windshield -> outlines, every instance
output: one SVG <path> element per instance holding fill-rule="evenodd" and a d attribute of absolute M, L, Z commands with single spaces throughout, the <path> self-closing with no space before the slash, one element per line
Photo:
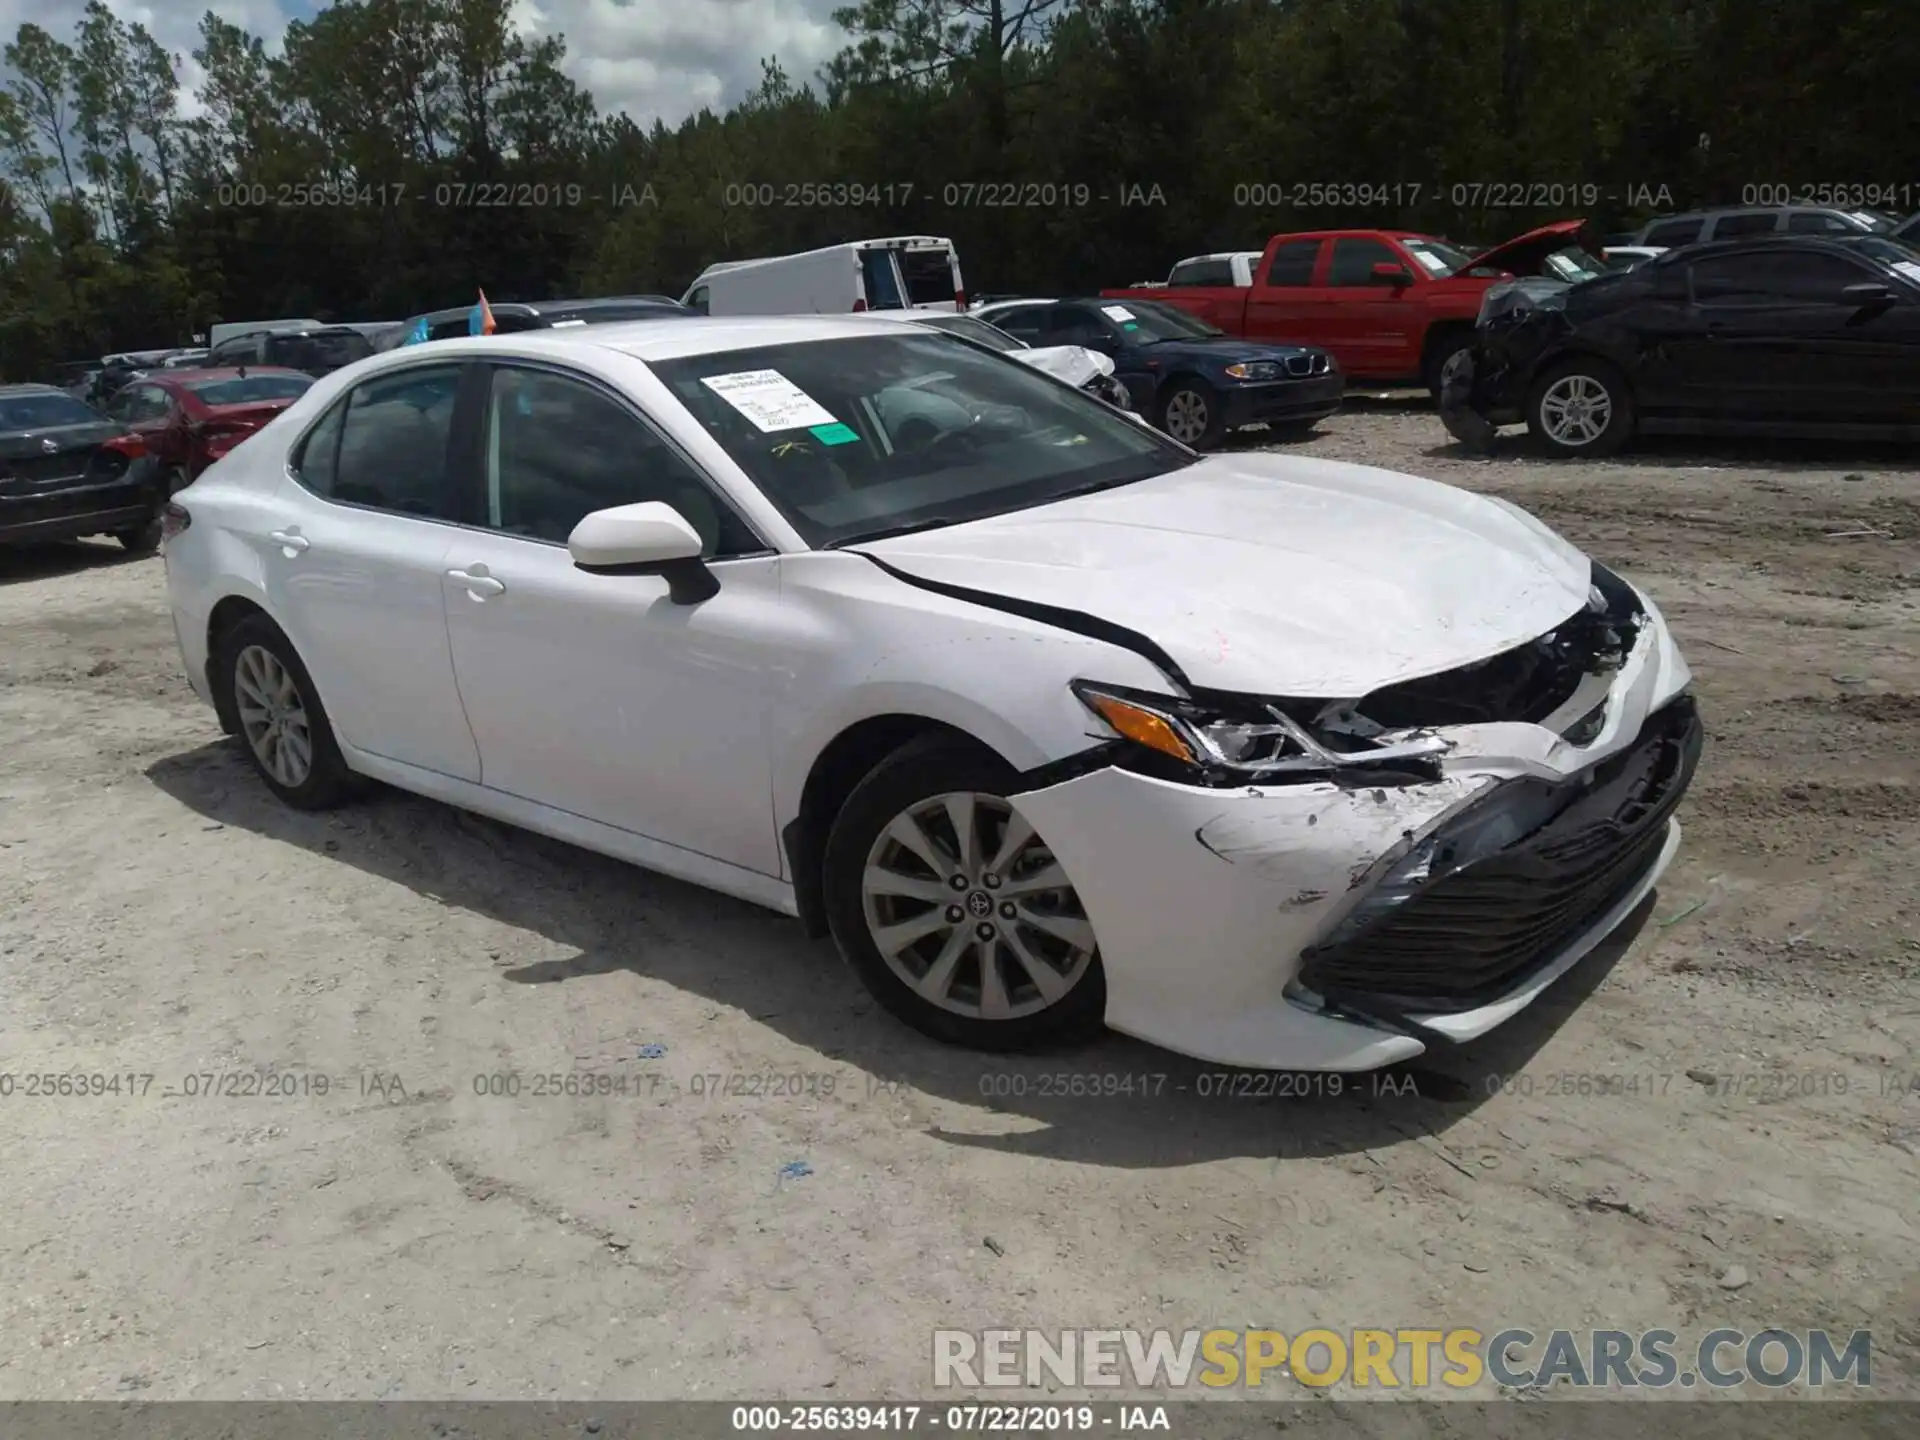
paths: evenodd
<path fill-rule="evenodd" d="M 652 368 L 811 546 L 819 549 L 911 529 L 972 520 L 1047 502 L 1070 493 L 1135 482 L 1192 464 L 1195 457 L 1103 403 L 951 338 L 904 326 L 900 335 L 867 336 L 708 354 L 654 363 Z"/>
<path fill-rule="evenodd" d="M 1571 283 L 1577 283 L 1606 273 L 1607 265 L 1581 247 L 1571 246 L 1549 254 L 1543 263 L 1543 274 Z"/>
<path fill-rule="evenodd" d="M 213 406 L 297 398 L 313 385 L 313 379 L 305 375 L 255 375 L 242 378 L 201 380 L 185 382 L 183 387 L 208 405 Z"/>
<path fill-rule="evenodd" d="M 105 417 L 77 399 L 62 393 L 50 392 L 0 397 L 0 432 L 27 431 L 85 424 L 105 423 Z"/>
<path fill-rule="evenodd" d="M 1402 236 L 1399 242 L 1433 278 L 1442 278 L 1462 269 L 1473 257 L 1463 249 L 1444 242 L 1425 237 L 1412 237 Z"/>
<path fill-rule="evenodd" d="M 1150 341 L 1208 338 L 1221 335 L 1223 331 L 1179 309 L 1156 302 L 1129 299 L 1124 302 L 1100 302 L 1099 308 L 1106 317 L 1136 339 Z"/>
<path fill-rule="evenodd" d="M 1002 353 L 1028 348 L 1025 343 L 988 323 L 969 316 L 955 314 L 924 317 L 915 322 L 930 328 L 949 332 Z"/>

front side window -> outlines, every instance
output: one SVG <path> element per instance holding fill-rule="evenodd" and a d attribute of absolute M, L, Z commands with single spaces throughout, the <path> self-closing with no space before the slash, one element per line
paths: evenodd
<path fill-rule="evenodd" d="M 437 519 L 458 519 L 447 463 L 448 445 L 461 371 L 456 365 L 392 371 L 358 385 L 305 439 L 295 457 L 295 472 L 310 491 L 339 502 Z"/>
<path fill-rule="evenodd" d="M 904 309 L 893 251 L 884 249 L 870 249 L 861 252 L 862 275 L 867 305 L 872 310 Z"/>
<path fill-rule="evenodd" d="M 501 366 L 492 372 L 485 441 L 486 525 L 506 533 L 564 544 L 582 518 L 596 510 L 647 502 L 668 503 L 701 534 L 707 559 L 754 554 L 766 548 L 732 509 L 677 451 L 619 402 L 589 384 L 541 370 Z"/>
<path fill-rule="evenodd" d="M 1184 262 L 1175 266 L 1169 277 L 1169 286 L 1219 287 L 1231 287 L 1235 284 L 1232 261 L 1228 259 L 1206 259 Z"/>
<path fill-rule="evenodd" d="M 705 286 L 698 286 L 689 295 L 686 303 L 693 309 L 702 314 L 709 313 L 710 299 L 709 288 Z"/>
<path fill-rule="evenodd" d="M 1334 287 L 1356 287 L 1374 284 L 1372 273 L 1375 265 L 1388 264 L 1404 268 L 1400 255 L 1383 242 L 1365 238 L 1351 237 L 1336 240 L 1327 284 Z"/>
<path fill-rule="evenodd" d="M 1050 307 L 1043 303 L 992 311 L 991 324 L 1029 345 L 1039 344 L 1047 323 Z"/>
<path fill-rule="evenodd" d="M 875 538 L 901 530 L 981 518 L 1082 492 L 1136 482 L 1192 464 L 1194 456 L 1101 403 L 1032 371 L 918 327 L 901 327 L 902 334 L 807 342 L 652 362 L 654 371 L 812 547 L 818 548 Z"/>
<path fill-rule="evenodd" d="M 1848 285 L 1875 278 L 1864 270 L 1834 256 L 1784 251 L 1728 255 L 1698 262 L 1691 268 L 1694 299 L 1702 305 L 1735 306 L 1840 303 L 1841 293 Z"/>

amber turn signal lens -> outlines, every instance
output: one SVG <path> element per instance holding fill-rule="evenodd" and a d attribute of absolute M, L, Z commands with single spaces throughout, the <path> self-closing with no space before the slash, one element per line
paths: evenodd
<path fill-rule="evenodd" d="M 1085 701 L 1120 734 L 1128 739 L 1190 764 L 1198 763 L 1195 755 L 1170 724 L 1160 716 L 1112 696 L 1095 692 L 1086 694 Z"/>

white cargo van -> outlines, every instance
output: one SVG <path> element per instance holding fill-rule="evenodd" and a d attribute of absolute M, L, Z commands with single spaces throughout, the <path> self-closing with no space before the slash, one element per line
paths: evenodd
<path fill-rule="evenodd" d="M 775 315 L 921 309 L 950 312 L 965 311 L 966 299 L 957 255 L 950 240 L 938 237 L 912 236 L 850 242 L 796 254 L 709 265 L 687 291 L 682 303 L 711 316 Z"/>

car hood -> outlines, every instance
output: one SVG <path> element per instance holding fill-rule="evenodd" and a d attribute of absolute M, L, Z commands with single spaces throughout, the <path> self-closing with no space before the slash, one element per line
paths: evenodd
<path fill-rule="evenodd" d="M 1481 661 L 1550 631 L 1588 602 L 1592 564 L 1580 551 L 1516 507 L 1436 482 L 1348 463 L 1250 454 L 1212 457 L 1155 479 L 998 516 L 856 546 L 904 575 L 1000 599 L 1067 610 L 1146 636 L 1177 664 L 1194 688 L 1300 698 L 1357 698 L 1383 686 Z"/>
<path fill-rule="evenodd" d="M 1007 352 L 1010 357 L 1074 386 L 1083 386 L 1097 375 L 1111 375 L 1115 367 L 1111 357 L 1077 345 L 1032 348 Z"/>
<path fill-rule="evenodd" d="M 1456 273 L 1462 275 L 1481 268 L 1494 268 L 1518 276 L 1537 273 L 1548 256 L 1578 242 L 1589 223 L 1583 219 L 1556 222 L 1522 234 L 1476 256 Z"/>
<path fill-rule="evenodd" d="M 1159 361 L 1188 360 L 1206 364 L 1230 364 L 1242 361 L 1283 361 L 1290 357 L 1311 353 L 1310 347 L 1284 344 L 1269 344 L 1224 335 L 1217 337 L 1160 340 L 1139 345 L 1139 353 L 1146 358 Z"/>

